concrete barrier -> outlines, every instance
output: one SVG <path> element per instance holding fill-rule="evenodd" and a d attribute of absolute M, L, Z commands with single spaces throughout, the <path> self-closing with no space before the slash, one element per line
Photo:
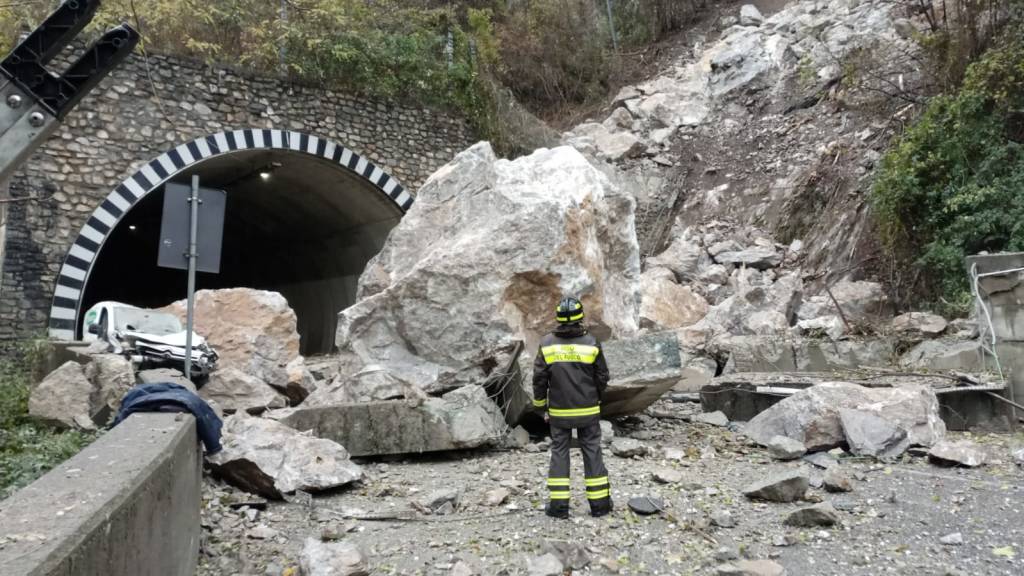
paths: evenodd
<path fill-rule="evenodd" d="M 6 576 L 189 576 L 195 573 L 199 549 L 202 457 L 197 441 L 195 419 L 189 414 L 135 414 L 78 454 L 0 504 L 0 572 Z"/>

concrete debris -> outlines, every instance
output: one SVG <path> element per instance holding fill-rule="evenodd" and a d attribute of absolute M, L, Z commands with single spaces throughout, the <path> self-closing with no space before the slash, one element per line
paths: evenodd
<path fill-rule="evenodd" d="M 890 326 L 895 333 L 902 334 L 913 334 L 920 335 L 924 337 L 935 337 L 945 332 L 948 325 L 947 321 L 940 316 L 934 314 L 922 312 L 910 312 L 898 316 L 893 319 Z"/>
<path fill-rule="evenodd" d="M 930 387 L 909 385 L 897 388 L 871 388 L 843 382 L 825 382 L 800 391 L 784 399 L 751 419 L 743 432 L 759 444 L 766 445 L 774 436 L 781 435 L 803 442 L 808 451 L 825 450 L 842 445 L 846 440 L 839 411 L 845 408 L 869 412 L 888 421 L 907 432 L 908 445 L 931 446 L 944 437 L 946 429 L 939 415 L 939 404 L 934 392 Z"/>
<path fill-rule="evenodd" d="M 643 456 L 649 453 L 649 449 L 645 444 L 632 438 L 614 438 L 611 443 L 611 450 L 614 455 L 623 458 L 630 458 Z"/>
<path fill-rule="evenodd" d="M 852 482 L 843 472 L 839 465 L 828 467 L 823 476 L 823 484 L 826 491 L 836 493 L 849 492 L 853 490 Z"/>
<path fill-rule="evenodd" d="M 481 386 L 470 385 L 437 397 L 414 400 L 399 400 L 306 407 L 302 406 L 270 415 L 296 429 L 312 431 L 318 437 L 333 440 L 345 446 L 353 456 L 386 455 L 464 449 L 499 444 L 505 435 L 506 425 L 502 413 Z"/>
<path fill-rule="evenodd" d="M 369 576 L 370 570 L 365 554 L 358 546 L 350 542 L 323 542 L 315 538 L 307 538 L 300 557 L 300 565 L 303 576 Z"/>
<path fill-rule="evenodd" d="M 593 333 L 604 340 L 638 331 L 637 309 L 639 254 L 634 225 L 634 202 L 575 150 L 567 147 L 540 150 L 514 161 L 498 160 L 488 143 L 481 143 L 457 155 L 452 162 L 438 170 L 419 191 L 416 202 L 392 232 L 380 253 L 368 265 L 359 282 L 358 302 L 340 313 L 336 342 L 340 350 L 353 352 L 365 364 L 384 364 L 397 376 L 427 391 L 456 372 L 464 383 L 482 383 L 496 354 L 522 340 L 532 356 L 541 335 L 551 328 L 553 306 L 565 292 L 581 295 Z"/>
<path fill-rule="evenodd" d="M 701 413 L 693 416 L 691 420 L 695 423 L 701 423 L 723 428 L 729 424 L 729 419 L 722 411 L 715 411 L 713 412 Z"/>
<path fill-rule="evenodd" d="M 737 562 L 718 566 L 716 572 L 718 576 L 785 576 L 786 572 L 783 566 L 771 560 L 743 560 Z"/>
<path fill-rule="evenodd" d="M 223 430 L 223 451 L 208 458 L 212 471 L 226 481 L 244 490 L 268 498 L 281 499 L 284 495 L 298 490 L 313 492 L 340 487 L 362 479 L 363 474 L 361 468 L 349 460 L 349 454 L 344 447 L 332 441 L 309 436 L 272 420 L 253 417 L 241 411 L 225 419 Z"/>
<path fill-rule="evenodd" d="M 844 408 L 839 410 L 841 424 L 850 452 L 856 455 L 873 457 L 881 459 L 892 459 L 899 456 L 909 447 L 910 443 L 906 430 L 892 421 L 869 412 Z"/>
<path fill-rule="evenodd" d="M 547 553 L 538 557 L 530 558 L 527 562 L 527 572 L 528 576 L 561 576 L 564 572 L 565 568 L 561 561 L 553 554 Z"/>
<path fill-rule="evenodd" d="M 802 442 L 780 435 L 776 435 L 769 439 L 765 446 L 769 451 L 773 458 L 780 460 L 793 460 L 801 457 L 807 452 L 806 448 Z"/>
<path fill-rule="evenodd" d="M 826 502 L 799 509 L 789 514 L 783 523 L 788 526 L 803 527 L 832 526 L 838 523 L 839 519 L 837 510 L 831 504 Z"/>
<path fill-rule="evenodd" d="M 987 454 L 980 446 L 967 440 L 956 441 L 944 440 L 932 446 L 928 453 L 929 460 L 934 463 L 947 466 L 955 466 L 976 467 L 984 465 L 987 461 Z"/>
<path fill-rule="evenodd" d="M 212 372 L 206 384 L 199 391 L 199 395 L 205 400 L 215 402 L 224 410 L 230 413 L 238 411 L 245 411 L 251 414 L 259 414 L 269 409 L 284 408 L 288 403 L 288 399 L 276 389 L 260 379 L 234 367 L 222 367 Z"/>
<path fill-rule="evenodd" d="M 590 556 L 584 546 L 576 543 L 564 540 L 552 540 L 543 541 L 541 548 L 543 552 L 554 555 L 558 559 L 565 569 L 576 571 L 582 570 L 588 566 L 591 561 Z"/>
<path fill-rule="evenodd" d="M 219 357 L 217 365 L 219 370 L 233 369 L 266 385 L 285 390 L 303 385 L 299 338 L 296 315 L 280 293 L 244 288 L 201 290 L 196 293 L 195 308 L 195 331 L 204 335 L 210 345 L 217 350 Z M 177 301 L 165 309 L 185 321 L 186 301 Z M 222 407 L 229 410 L 243 408 L 222 403 Z M 238 381 L 238 376 L 232 376 L 231 381 Z"/>
<path fill-rule="evenodd" d="M 788 471 L 775 474 L 766 479 L 752 483 L 743 489 L 744 495 L 751 499 L 778 502 L 792 502 L 803 499 L 809 487 L 809 479 L 803 471 Z"/>
<path fill-rule="evenodd" d="M 665 503 L 661 498 L 646 496 L 630 498 L 627 503 L 628 508 L 637 514 L 644 515 L 651 515 L 659 513 L 665 510 Z"/>

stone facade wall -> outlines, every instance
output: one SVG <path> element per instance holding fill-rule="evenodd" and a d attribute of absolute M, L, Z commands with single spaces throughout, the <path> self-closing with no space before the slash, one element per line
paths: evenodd
<path fill-rule="evenodd" d="M 331 139 L 363 155 L 388 172 L 410 191 L 415 191 L 430 174 L 476 140 L 466 121 L 446 112 L 371 100 L 321 88 L 297 85 L 280 79 L 255 77 L 231 69 L 161 56 L 151 56 L 148 69 L 142 57 L 132 56 L 71 113 L 55 135 L 37 151 L 10 183 L 11 202 L 8 206 L 0 295 L 0 341 L 39 336 L 45 332 L 56 276 L 83 223 L 114 187 L 145 163 L 180 144 L 224 130 L 250 128 L 293 130 Z"/>

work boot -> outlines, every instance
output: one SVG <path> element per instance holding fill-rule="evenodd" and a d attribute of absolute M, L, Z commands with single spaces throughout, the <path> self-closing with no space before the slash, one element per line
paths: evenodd
<path fill-rule="evenodd" d="M 606 499 L 591 501 L 590 505 L 591 509 L 591 516 L 596 517 L 602 517 L 610 514 L 613 509 L 613 504 L 611 498 Z"/>
<path fill-rule="evenodd" d="M 568 503 L 564 501 L 558 502 L 548 502 L 548 503 L 545 509 L 545 514 L 550 517 L 560 519 L 569 519 L 569 508 Z"/>

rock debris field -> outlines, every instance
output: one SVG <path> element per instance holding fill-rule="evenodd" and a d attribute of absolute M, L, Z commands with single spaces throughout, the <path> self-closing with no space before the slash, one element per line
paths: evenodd
<path fill-rule="evenodd" d="M 949 440 L 969 438 L 988 455 L 987 466 L 970 469 L 939 466 L 912 451 L 889 463 L 837 451 L 815 453 L 817 466 L 803 459 L 782 461 L 744 437 L 735 422 L 722 426 L 688 421 L 700 413 L 700 404 L 663 399 L 641 414 L 615 422 L 615 438 L 604 440 L 616 509 L 609 518 L 589 518 L 581 487 L 574 485 L 573 515 L 569 521 L 550 520 L 542 512 L 547 461 L 546 444 L 530 443 L 524 447 L 361 461 L 364 479 L 342 491 L 312 496 L 299 492 L 284 502 L 267 502 L 208 478 L 204 488 L 200 574 L 293 575 L 317 552 L 335 561 L 305 568 L 314 574 L 618 574 L 857 575 L 861 574 L 968 575 L 1024 574 L 1023 472 L 1012 455 L 1024 441 L 1024 436 L 948 433 Z M 776 502 L 749 498 L 744 492 L 785 475 L 797 478 L 769 492 L 794 501 Z M 644 495 L 664 501 L 664 511 L 644 517 L 629 510 L 627 500 Z M 574 450 L 573 479 L 582 479 L 581 460 Z"/>

